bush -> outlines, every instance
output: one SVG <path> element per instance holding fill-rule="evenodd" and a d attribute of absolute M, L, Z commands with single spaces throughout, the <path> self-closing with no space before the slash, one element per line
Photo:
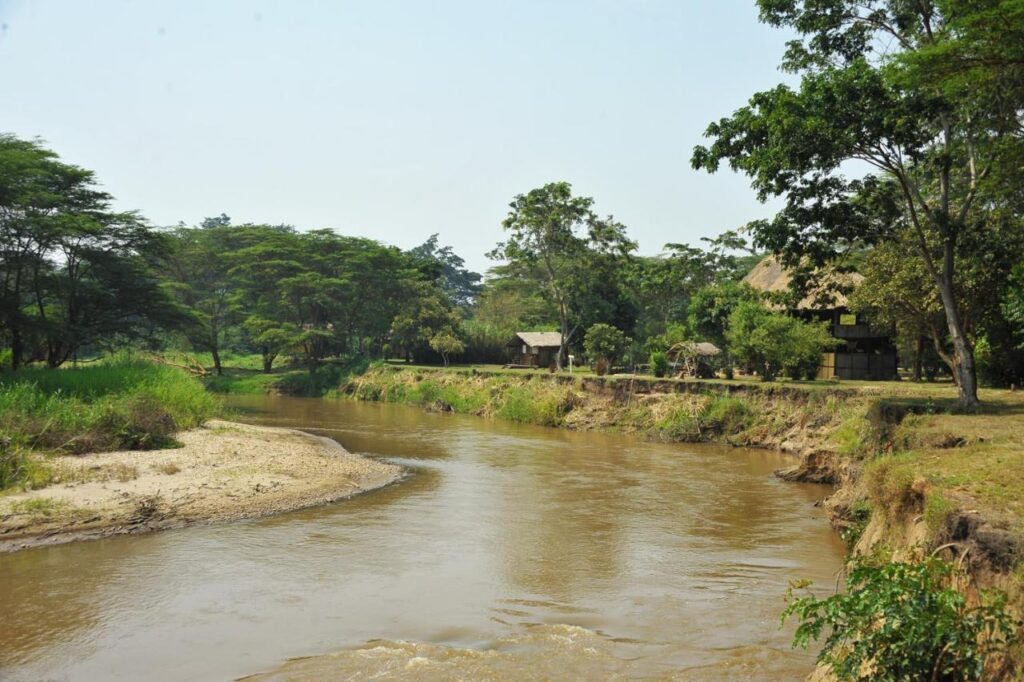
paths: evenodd
<path fill-rule="evenodd" d="M 656 351 L 651 353 L 650 358 L 650 366 L 655 377 L 664 377 L 668 373 L 669 363 L 666 353 L 661 351 Z"/>
<path fill-rule="evenodd" d="M 623 332 L 610 325 L 602 323 L 593 324 L 587 331 L 584 341 L 584 349 L 587 356 L 595 365 L 598 374 L 604 374 L 609 366 L 614 364 L 623 354 L 629 346 L 630 341 Z"/>
<path fill-rule="evenodd" d="M 922 561 L 879 563 L 863 558 L 853 559 L 846 580 L 847 591 L 821 600 L 811 595 L 794 599 L 783 612 L 782 621 L 794 615 L 800 622 L 794 637 L 794 645 L 804 648 L 828 632 L 818 661 L 829 665 L 839 680 L 923 681 L 928 680 L 980 680 L 989 656 L 1004 647 L 1014 637 L 1015 625 L 1005 610 L 1005 595 L 995 592 L 983 592 L 979 606 L 968 606 L 964 595 L 951 585 L 953 570 L 950 564 L 933 556 Z M 806 587 L 807 583 L 798 583 L 790 588 L 786 599 L 792 598 L 793 590 Z"/>
<path fill-rule="evenodd" d="M 738 305 L 732 312 L 726 334 L 731 352 L 740 364 L 755 369 L 760 375 L 762 380 L 771 381 L 782 371 L 797 379 L 816 373 L 823 352 L 836 346 L 837 341 L 831 337 L 824 324 L 811 324 L 781 313 L 773 312 L 757 301 L 746 301 Z"/>
<path fill-rule="evenodd" d="M 216 401 L 194 378 L 177 368 L 137 361 L 116 361 L 78 369 L 25 369 L 0 377 L 0 437 L 7 437 L 14 447 L 73 453 L 131 448 L 135 449 L 165 446 L 170 442 L 170 435 L 176 430 L 197 427 L 217 411 Z"/>
<path fill-rule="evenodd" d="M 714 397 L 704 410 L 701 419 L 703 427 L 719 434 L 732 435 L 738 434 L 750 426 L 753 416 L 750 406 L 746 400 L 725 395 L 719 395 Z"/>

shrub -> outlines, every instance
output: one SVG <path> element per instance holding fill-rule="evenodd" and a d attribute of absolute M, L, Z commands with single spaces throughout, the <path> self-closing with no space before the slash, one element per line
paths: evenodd
<path fill-rule="evenodd" d="M 771 311 L 757 301 L 746 301 L 738 305 L 732 312 L 726 334 L 732 354 L 742 365 L 755 369 L 763 380 L 772 381 L 782 370 L 796 379 L 816 373 L 823 352 L 835 346 L 837 341 L 830 336 L 824 324 L 808 323 L 784 314 Z"/>
<path fill-rule="evenodd" d="M 501 399 L 501 403 L 494 414 L 500 418 L 515 422 L 548 426 L 556 426 L 561 424 L 566 414 L 572 409 L 575 398 L 570 390 L 562 387 L 538 387 L 528 386 L 510 386 Z"/>
<path fill-rule="evenodd" d="M 864 558 L 853 559 L 846 580 L 847 593 L 819 599 L 812 595 L 794 598 L 782 614 L 783 622 L 794 615 L 800 622 L 794 637 L 794 645 L 804 648 L 828 633 L 818 660 L 831 666 L 833 672 L 839 680 L 923 681 L 928 680 L 980 680 L 989 656 L 1006 645 L 1014 635 L 1015 625 L 1005 609 L 1005 595 L 997 592 L 983 592 L 979 606 L 968 606 L 965 596 L 951 585 L 952 565 L 934 556 L 921 561 L 880 563 Z M 786 598 L 791 600 L 794 590 L 808 586 L 805 582 L 792 585 Z"/>
<path fill-rule="evenodd" d="M 197 381 L 181 370 L 166 366 L 134 361 L 117 361 L 78 369 L 26 369 L 0 377 L 0 434 L 9 438 L 14 446 L 72 453 L 129 448 L 135 449 L 167 446 L 174 430 L 197 427 L 217 411 L 216 401 Z"/>
<path fill-rule="evenodd" d="M 664 377 L 668 373 L 669 365 L 668 359 L 666 353 L 661 351 L 656 351 L 651 353 L 650 358 L 650 363 L 652 371 L 655 377 Z"/>
<path fill-rule="evenodd" d="M 584 341 L 584 350 L 590 360 L 594 362 L 598 374 L 604 374 L 607 370 L 608 366 L 614 364 L 623 354 L 629 346 L 630 341 L 622 331 L 610 325 L 602 323 L 593 324 L 587 331 Z"/>
<path fill-rule="evenodd" d="M 718 394 L 708 405 L 703 412 L 701 420 L 704 427 L 719 434 L 734 435 L 744 430 L 749 426 L 753 416 L 748 402 L 742 399 Z"/>
<path fill-rule="evenodd" d="M 12 445 L 8 439 L 2 439 L 0 443 L 0 490 L 17 487 L 28 489 L 43 487 L 49 482 L 50 475 L 46 466 L 37 459 L 33 457 L 23 448 Z"/>

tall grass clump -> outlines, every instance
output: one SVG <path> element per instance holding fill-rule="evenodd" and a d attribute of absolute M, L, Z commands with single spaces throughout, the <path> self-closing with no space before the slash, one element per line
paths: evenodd
<path fill-rule="evenodd" d="M 538 382 L 519 386 L 509 386 L 505 391 L 495 412 L 495 416 L 514 422 L 547 426 L 556 426 L 562 423 L 566 414 L 571 410 L 575 402 L 575 397 L 571 390 L 563 386 L 552 386 Z"/>
<path fill-rule="evenodd" d="M 194 378 L 176 368 L 135 360 L 117 360 L 84 368 L 54 369 L 28 368 L 0 376 L 0 438 L 6 439 L 11 447 L 71 454 L 122 449 L 147 449 L 166 446 L 172 443 L 171 436 L 176 431 L 196 427 L 216 413 L 218 403 Z"/>
<path fill-rule="evenodd" d="M 750 426 L 754 416 L 748 401 L 726 395 L 717 395 L 707 405 L 701 415 L 702 427 L 717 434 L 732 435 L 742 432 Z"/>

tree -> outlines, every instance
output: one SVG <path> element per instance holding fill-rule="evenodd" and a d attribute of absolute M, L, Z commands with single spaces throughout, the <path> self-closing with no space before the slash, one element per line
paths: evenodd
<path fill-rule="evenodd" d="M 407 252 L 431 279 L 437 281 L 455 306 L 464 307 L 471 305 L 481 291 L 481 275 L 464 268 L 465 261 L 455 253 L 451 246 L 438 247 L 439 235 L 435 233 L 430 236 L 427 241 Z"/>
<path fill-rule="evenodd" d="M 596 371 L 600 375 L 605 374 L 610 366 L 622 356 L 629 346 L 630 341 L 622 331 L 607 324 L 597 323 L 587 329 L 584 341 L 584 349 L 589 360 L 594 363 Z"/>
<path fill-rule="evenodd" d="M 27 361 L 45 359 L 51 368 L 61 365 L 84 346 L 103 346 L 114 338 L 140 335 L 146 326 L 176 320 L 177 310 L 150 267 L 159 240 L 136 213 L 111 211 L 112 196 L 96 189 L 93 172 L 59 161 L 56 154 L 35 141 L 24 141 L 10 135 L 0 135 L 0 318 L 5 342 L 10 344 L 11 364 L 16 369 Z"/>
<path fill-rule="evenodd" d="M 436 352 L 442 356 L 444 366 L 448 368 L 450 355 L 463 353 L 465 349 L 463 342 L 448 328 L 430 337 L 429 346 Z"/>
<path fill-rule="evenodd" d="M 230 267 L 228 256 L 232 251 L 232 239 L 237 229 L 226 226 L 215 226 L 197 230 L 180 227 L 173 232 L 173 245 L 165 259 L 165 272 L 178 299 L 191 313 L 190 323 L 184 326 L 184 333 L 194 347 L 210 353 L 218 376 L 223 374 L 220 354 L 228 333 L 238 322 L 240 318 L 234 283 L 229 273 Z"/>
<path fill-rule="evenodd" d="M 510 205 L 510 211 L 502 226 L 509 234 L 507 241 L 501 243 L 488 255 L 492 258 L 507 260 L 524 277 L 532 280 L 549 295 L 557 310 L 562 340 L 556 359 L 557 368 L 563 367 L 566 350 L 580 325 L 576 318 L 581 302 L 592 287 L 583 285 L 591 283 L 595 259 L 600 256 L 623 257 L 636 248 L 635 244 L 628 240 L 623 226 L 610 217 L 601 220 L 592 210 L 593 200 L 588 197 L 574 197 L 569 182 L 555 182 L 516 196 Z"/>
<path fill-rule="evenodd" d="M 820 365 L 822 353 L 837 343 L 828 333 L 825 323 L 815 324 L 804 322 L 788 315 L 770 310 L 758 301 L 749 300 L 741 302 L 731 313 L 726 336 L 732 356 L 745 367 L 756 370 L 763 381 L 772 381 L 782 371 L 797 379 L 806 377 Z"/>
<path fill-rule="evenodd" d="M 451 336 L 457 338 L 461 320 L 459 314 L 450 308 L 447 300 L 443 293 L 434 283 L 419 281 L 412 286 L 401 311 L 393 320 L 390 331 L 391 347 L 402 349 L 407 361 L 412 359 L 419 350 L 432 347 L 430 342 L 436 337 Z M 460 351 L 450 350 L 445 352 L 455 353 Z"/>
<path fill-rule="evenodd" d="M 760 301 L 760 294 L 747 284 L 728 281 L 704 287 L 695 292 L 688 305 L 687 326 L 690 336 L 696 340 L 707 341 L 726 349 L 728 345 L 726 334 L 732 312 L 743 301 Z"/>
<path fill-rule="evenodd" d="M 276 358 L 283 353 L 299 347 L 302 330 L 295 315 L 295 309 L 287 304 L 281 283 L 306 271 L 310 255 L 304 247 L 304 240 L 289 226 L 247 225 L 236 229 L 238 246 L 226 255 L 229 276 L 233 283 L 232 300 L 236 303 L 238 313 L 243 319 L 241 326 L 248 337 L 248 341 L 261 355 L 264 374 L 271 372 Z"/>
<path fill-rule="evenodd" d="M 912 233 L 915 256 L 921 260 L 941 303 L 950 340 L 960 400 L 967 408 L 978 404 L 974 355 L 956 295 L 962 265 L 957 258 L 958 243 L 985 229 L 985 216 L 997 199 L 994 184 L 1009 179 L 995 172 L 1010 155 L 1019 154 L 1022 130 L 1018 116 L 1020 88 L 1001 88 L 998 76 L 973 88 L 956 87 L 932 68 L 935 54 L 962 47 L 973 16 L 1011 5 L 1019 10 L 1019 0 L 960 1 L 908 3 L 896 0 L 759 0 L 762 21 L 795 30 L 802 38 L 790 42 L 782 66 L 802 78 L 798 90 L 783 86 L 753 95 L 749 105 L 707 128 L 711 146 L 694 148 L 693 166 L 715 172 L 723 160 L 751 177 L 760 199 L 784 195 L 786 204 L 776 218 L 751 224 L 757 245 L 783 255 L 786 265 L 820 266 L 859 246 L 888 242 L 905 226 Z M 843 174 L 851 160 L 872 168 L 864 177 L 851 179 Z"/>

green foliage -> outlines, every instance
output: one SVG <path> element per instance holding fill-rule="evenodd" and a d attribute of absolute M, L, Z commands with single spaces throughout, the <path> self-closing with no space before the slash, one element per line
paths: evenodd
<path fill-rule="evenodd" d="M 689 336 L 696 340 L 711 342 L 724 349 L 728 346 L 726 334 L 732 312 L 741 302 L 760 300 L 759 294 L 749 285 L 727 281 L 702 288 L 694 294 L 688 305 L 687 324 L 689 331 Z"/>
<path fill-rule="evenodd" d="M 656 351 L 651 353 L 649 363 L 650 361 L 651 370 L 655 377 L 664 377 L 667 375 L 669 368 L 669 361 L 666 353 L 662 351 Z"/>
<path fill-rule="evenodd" d="M 50 367 L 58 367 L 87 347 L 107 349 L 114 340 L 144 338 L 152 326 L 181 322 L 180 313 L 150 266 L 166 247 L 162 237 L 148 228 L 136 213 L 112 211 L 113 197 L 97 188 L 93 172 L 59 161 L 57 155 L 36 141 L 26 141 L 7 134 L 0 135 L 0 341 L 9 349 L 8 359 L 14 370 L 33 360 L 44 360 Z"/>
<path fill-rule="evenodd" d="M 861 2 L 857 0 L 759 0 L 762 21 L 795 32 L 783 59 L 783 67 L 800 78 L 797 86 L 780 85 L 752 96 L 747 105 L 707 127 L 710 144 L 694 148 L 692 166 L 714 173 L 724 163 L 750 177 L 760 199 L 783 198 L 784 206 L 774 218 L 749 224 L 756 244 L 782 256 L 786 265 L 799 266 L 808 273 L 870 245 L 910 243 L 901 256 L 918 261 L 930 277 L 948 331 L 961 403 L 973 408 L 978 402 L 970 324 L 960 315 L 964 280 L 973 263 L 986 273 L 985 259 L 1005 255 L 997 226 L 1018 221 L 1021 214 L 1020 167 L 1024 138 L 1020 135 L 1019 112 L 1024 105 L 1019 48 L 1003 42 L 1021 38 L 1018 18 L 1024 14 L 1019 0 L 928 2 Z M 867 175 L 847 173 L 851 160 L 871 168 Z M 977 295 L 993 300 L 993 293 L 982 290 Z"/>
<path fill-rule="evenodd" d="M 446 329 L 433 335 L 430 339 L 429 344 L 431 348 L 442 356 L 444 366 L 448 367 L 449 361 L 449 356 L 454 354 L 457 355 L 465 352 L 465 346 L 461 340 L 451 331 Z"/>
<path fill-rule="evenodd" d="M 9 439 L 14 447 L 71 453 L 123 449 L 143 449 L 168 446 L 176 430 L 196 427 L 216 413 L 216 401 L 197 381 L 180 370 L 165 366 L 134 361 L 116 361 L 79 369 L 26 369 L 0 376 L 0 435 Z"/>
<path fill-rule="evenodd" d="M 584 348 L 588 359 L 598 367 L 598 374 L 603 374 L 602 368 L 606 369 L 622 357 L 623 353 L 628 349 L 630 341 L 622 331 L 604 323 L 597 323 L 587 329 L 584 341 Z"/>
<path fill-rule="evenodd" d="M 753 412 L 748 402 L 743 399 L 726 395 L 716 395 L 706 407 L 701 416 L 702 427 L 717 434 L 732 435 L 740 432 L 749 427 L 753 417 Z"/>
<path fill-rule="evenodd" d="M 437 282 L 454 305 L 467 308 L 481 292 L 481 275 L 466 269 L 464 260 L 454 252 L 452 246 L 439 246 L 439 235 L 435 232 L 424 243 L 406 252 L 415 259 L 420 270 L 428 277 Z"/>
<path fill-rule="evenodd" d="M 852 552 L 855 547 L 862 536 L 871 518 L 871 509 L 870 504 L 863 500 L 859 500 L 850 507 L 846 520 L 846 526 L 840 531 L 840 535 L 846 545 L 848 552 Z"/>
<path fill-rule="evenodd" d="M 514 422 L 550 426 L 559 426 L 563 421 L 565 416 L 571 409 L 574 403 L 574 397 L 568 389 L 548 386 L 540 387 L 529 384 L 525 386 L 511 386 L 507 388 L 495 412 L 496 416 Z"/>
<path fill-rule="evenodd" d="M 726 335 L 732 355 L 739 363 L 757 371 L 763 380 L 771 381 L 783 370 L 795 378 L 802 378 L 816 371 L 824 351 L 835 346 L 836 342 L 829 334 L 824 324 L 807 323 L 788 315 L 771 311 L 762 304 L 754 301 L 743 301 L 732 311 Z"/>
<path fill-rule="evenodd" d="M 571 185 L 566 182 L 554 182 L 515 197 L 503 225 L 509 237 L 489 254 L 492 258 L 509 261 L 508 271 L 523 280 L 532 282 L 546 293 L 556 307 L 563 343 L 557 356 L 557 364 L 561 366 L 566 345 L 571 342 L 573 333 L 588 316 L 592 318 L 594 308 L 604 308 L 604 318 L 608 319 L 607 303 L 615 297 L 617 281 L 604 271 L 635 249 L 636 245 L 627 238 L 624 226 L 610 218 L 602 219 L 593 211 L 593 198 L 573 196 Z"/>
<path fill-rule="evenodd" d="M 43 462 L 37 457 L 30 454 L 25 448 L 12 444 L 9 439 L 0 440 L 0 491 L 12 488 L 31 489 L 45 486 L 49 482 L 50 472 Z"/>
<path fill-rule="evenodd" d="M 812 595 L 794 598 L 782 614 L 782 621 L 795 616 L 799 622 L 793 645 L 805 648 L 824 636 L 824 645 L 818 659 L 828 664 L 839 680 L 873 679 L 881 681 L 976 680 L 981 678 L 987 659 L 1014 637 L 1015 624 L 1005 609 L 1005 595 L 994 592 L 983 593 L 981 605 L 969 606 L 964 595 L 949 583 L 954 574 L 951 564 L 932 556 L 921 561 L 883 563 L 859 557 L 852 560 L 846 578 L 846 593 L 820 599 Z M 797 583 L 786 596 L 792 598 L 794 589 L 805 587 L 807 583 Z"/>

